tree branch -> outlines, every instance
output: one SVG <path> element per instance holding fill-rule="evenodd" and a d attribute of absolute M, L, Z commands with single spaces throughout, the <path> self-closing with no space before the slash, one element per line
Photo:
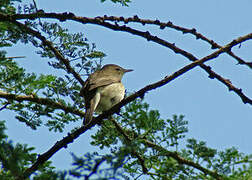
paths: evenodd
<path fill-rule="evenodd" d="M 10 20 L 11 19 L 30 19 L 32 20 L 38 18 L 46 18 L 57 19 L 60 21 L 72 20 L 84 24 L 93 24 L 98 25 L 117 31 L 121 31 L 130 33 L 144 38 L 148 40 L 148 41 L 152 41 L 157 43 L 163 46 L 167 47 L 172 50 L 176 53 L 180 54 L 192 61 L 195 61 L 199 58 L 197 58 L 190 53 L 184 50 L 179 48 L 173 44 L 166 41 L 156 36 L 151 35 L 148 31 L 145 32 L 134 29 L 131 28 L 124 25 L 122 26 L 117 25 L 119 24 L 111 24 L 107 22 L 106 23 L 103 19 L 97 18 L 80 17 L 76 16 L 72 13 L 40 13 L 26 14 L 4 15 L 0 13 L 0 19 Z M 242 91 L 242 89 L 236 87 L 230 82 L 231 81 L 222 77 L 222 76 L 211 70 L 211 67 L 204 64 L 200 64 L 200 67 L 206 71 L 209 75 L 209 78 L 213 79 L 215 78 L 221 82 L 226 86 L 228 87 L 229 91 L 233 91 L 242 99 L 243 103 L 247 103 L 251 104 L 252 100 L 247 97 Z M 251 39 L 251 37 L 247 38 L 234 40 L 235 45 L 239 44 L 249 39 Z M 224 52 L 230 52 L 231 48 L 227 50 Z M 219 49 L 225 49 L 223 45 L 223 47 Z M 251 36 L 251 34 L 247 35 L 245 36 Z"/>
<path fill-rule="evenodd" d="M 30 168 L 26 169 L 23 175 L 19 177 L 16 178 L 20 180 L 21 180 L 26 178 L 30 176 L 31 174 L 37 170 L 39 166 L 49 159 L 58 151 L 64 147 L 66 148 L 68 144 L 72 143 L 72 142 L 82 134 L 97 124 L 101 124 L 102 120 L 106 118 L 119 111 L 121 107 L 122 107 L 139 97 L 144 97 L 145 93 L 152 90 L 163 86 L 190 70 L 203 63 L 216 57 L 220 54 L 230 49 L 234 46 L 250 38 L 252 38 L 252 33 L 247 35 L 239 38 L 233 41 L 217 51 L 199 60 L 197 60 L 186 66 L 173 73 L 172 75 L 168 76 L 167 76 L 163 79 L 155 83 L 146 86 L 135 93 L 129 96 L 111 108 L 92 120 L 89 124 L 78 129 L 71 133 L 67 133 L 69 134 L 61 140 L 56 143 L 46 152 L 39 156 L 36 161 Z M 252 104 L 252 101 L 250 100 L 249 104 Z"/>
<path fill-rule="evenodd" d="M 57 102 L 48 98 L 43 98 L 32 95 L 17 95 L 1 91 L 0 92 L 0 98 L 2 98 L 8 100 L 15 100 L 20 102 L 23 101 L 28 101 L 52 107 L 56 109 L 60 109 L 64 111 L 66 113 L 71 113 L 77 115 L 81 117 L 84 117 L 85 113 L 77 109 L 73 109 L 73 107 L 69 107 L 65 106 L 59 102 Z"/>
<path fill-rule="evenodd" d="M 156 25 L 160 27 L 160 29 L 165 29 L 163 28 L 168 27 L 174 29 L 183 33 L 184 34 L 189 33 L 195 36 L 197 38 L 195 39 L 200 39 L 208 43 L 213 47 L 210 48 L 214 49 L 218 48 L 218 49 L 222 48 L 221 46 L 214 41 L 210 39 L 198 32 L 197 31 L 195 28 L 190 29 L 175 25 L 170 21 L 166 23 L 165 22 L 161 22 L 158 20 L 143 19 L 137 18 L 139 17 L 135 15 L 135 16 L 127 18 L 122 17 L 110 16 L 106 16 L 106 15 L 102 17 L 99 16 L 94 18 L 102 19 L 100 20 L 104 21 L 123 22 L 126 24 L 129 22 L 133 22 L 140 23 L 143 25 L 148 24 L 152 25 Z M 228 51 L 227 54 L 234 58 L 238 61 L 238 64 L 245 65 L 246 65 L 252 69 L 252 62 L 247 62 L 233 53 L 232 51 Z"/>

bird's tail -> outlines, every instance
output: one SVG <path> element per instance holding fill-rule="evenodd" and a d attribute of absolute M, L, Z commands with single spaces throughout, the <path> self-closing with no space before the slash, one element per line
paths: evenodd
<path fill-rule="evenodd" d="M 86 106 L 85 119 L 83 121 L 83 125 L 85 125 L 89 124 L 92 120 L 93 114 L 97 104 L 97 102 L 95 102 L 95 98 L 93 98 Z"/>
<path fill-rule="evenodd" d="M 83 125 L 87 125 L 88 124 L 92 121 L 93 111 L 91 108 L 87 108 L 85 113 L 85 117 L 83 121 Z"/>

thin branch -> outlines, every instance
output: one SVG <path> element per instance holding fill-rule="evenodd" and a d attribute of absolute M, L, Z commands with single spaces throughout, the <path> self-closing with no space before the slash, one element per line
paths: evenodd
<path fill-rule="evenodd" d="M 145 93 L 147 93 L 147 92 L 163 86 L 190 70 L 203 63 L 218 56 L 220 54 L 230 49 L 241 42 L 247 40 L 248 38 L 252 38 L 252 34 L 247 34 L 249 35 L 244 36 L 233 41 L 225 46 L 219 50 L 199 60 L 195 61 L 188 65 L 180 69 L 169 76 L 167 76 L 163 79 L 155 83 L 148 85 L 131 95 L 126 98 L 117 104 L 107 111 L 106 111 L 97 117 L 93 119 L 90 123 L 85 126 L 81 127 L 73 132 L 72 133 L 68 133 L 68 135 L 61 140 L 59 141 L 55 144 L 46 152 L 39 156 L 38 157 L 36 161 L 30 168 L 26 169 L 23 175 L 19 177 L 17 177 L 18 180 L 22 180 L 28 177 L 34 172 L 38 169 L 38 167 L 49 159 L 57 152 L 64 147 L 66 148 L 68 144 L 72 143 L 74 140 L 91 128 L 97 124 L 101 124 L 102 120 L 108 117 L 117 112 L 119 112 L 120 108 L 140 97 L 144 97 Z"/>
<path fill-rule="evenodd" d="M 210 39 L 198 32 L 197 31 L 195 28 L 190 29 L 175 25 L 170 21 L 166 22 L 168 23 L 162 22 L 158 21 L 160 20 L 141 19 L 137 17 L 139 16 L 128 17 L 130 18 L 111 16 L 106 16 L 106 15 L 102 17 L 99 16 L 94 18 L 96 19 L 100 19 L 103 21 L 123 22 L 126 24 L 129 22 L 141 23 L 143 25 L 148 24 L 152 25 L 156 25 L 160 27 L 160 29 L 165 29 L 163 28 L 168 27 L 174 29 L 183 33 L 184 34 L 189 33 L 195 36 L 197 38 L 195 39 L 200 39 L 208 43 L 213 47 L 210 48 L 214 49 L 218 48 L 218 49 L 222 48 L 221 46 L 214 41 Z M 236 55 L 231 51 L 228 51 L 230 52 L 226 52 L 232 57 L 235 58 L 238 62 L 238 64 L 245 65 L 246 65 L 252 69 L 252 62 L 247 62 L 245 61 L 241 58 Z"/>
<path fill-rule="evenodd" d="M 0 98 L 2 98 L 8 100 L 15 100 L 20 102 L 24 101 L 28 101 L 33 102 L 39 104 L 45 105 L 56 109 L 60 109 L 62 110 L 66 113 L 71 113 L 77 115 L 83 118 L 85 113 L 77 109 L 75 109 L 72 107 L 68 107 L 64 105 L 59 102 L 57 102 L 48 98 L 42 98 L 37 96 L 31 95 L 17 95 L 1 91 L 0 92 Z"/>
<path fill-rule="evenodd" d="M 26 56 L 16 56 L 12 57 L 4 57 L 0 59 L 13 59 L 22 58 L 26 58 Z"/>
<path fill-rule="evenodd" d="M 15 19 L 25 19 L 46 18 L 57 19 L 60 21 L 72 20 L 78 22 L 85 24 L 93 24 L 101 26 L 117 31 L 121 31 L 130 33 L 144 38 L 148 40 L 148 41 L 152 41 L 157 43 L 163 46 L 167 47 L 172 50 L 176 53 L 180 54 L 192 61 L 195 61 L 199 58 L 197 58 L 190 53 L 184 50 L 179 48 L 173 44 L 166 41 L 156 36 L 151 35 L 147 30 L 146 32 L 133 29 L 124 25 L 122 26 L 117 25 L 119 24 L 113 24 L 106 22 L 99 18 L 95 18 L 81 17 L 76 16 L 72 13 L 45 13 L 23 14 L 16 14 L 11 16 L 9 15 L 4 15 L 0 13 L 0 19 L 6 20 Z M 247 97 L 242 91 L 242 89 L 236 87 L 230 82 L 231 81 L 222 77 L 222 76 L 211 70 L 211 67 L 204 64 L 200 64 L 200 67 L 206 71 L 209 75 L 209 78 L 213 79 L 216 78 L 226 86 L 228 87 L 229 91 L 233 91 L 242 99 L 243 103 L 247 103 L 251 104 L 252 100 Z M 240 39 L 237 43 L 239 44 L 244 41 Z M 231 48 L 230 49 L 225 51 L 226 52 L 230 52 Z M 220 50 L 224 48 L 226 46 L 223 46 Z M 235 40 L 234 41 L 235 45 L 237 44 Z M 245 40 L 251 39 L 251 37 L 247 39 Z"/>
<path fill-rule="evenodd" d="M 162 154 L 163 155 L 169 157 L 171 157 L 176 160 L 181 164 L 185 164 L 195 168 L 201 171 L 205 174 L 208 174 L 217 179 L 220 180 L 222 179 L 221 175 L 220 175 L 216 172 L 209 170 L 201 166 L 197 163 L 195 163 L 192 161 L 185 159 L 180 156 L 175 152 L 169 151 L 161 146 L 157 145 L 154 143 L 148 140 L 144 139 L 142 139 L 144 144 L 147 146 L 152 148 L 156 150 Z M 126 138 L 128 137 L 128 136 L 121 126 L 113 119 L 110 121 L 112 121 L 118 131 Z"/>

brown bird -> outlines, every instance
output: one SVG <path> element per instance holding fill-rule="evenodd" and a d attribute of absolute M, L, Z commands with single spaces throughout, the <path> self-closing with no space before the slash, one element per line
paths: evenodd
<path fill-rule="evenodd" d="M 84 85 L 81 90 L 80 94 L 84 97 L 86 110 L 85 117 L 84 122 L 83 120 L 83 125 L 85 125 L 91 122 L 93 115 L 94 111 L 98 113 L 101 113 L 109 109 L 113 106 L 118 103 L 124 98 L 125 94 L 125 88 L 121 81 L 124 74 L 127 72 L 134 71 L 131 69 L 125 69 L 117 65 L 113 64 L 107 64 L 100 69 L 91 74 L 85 82 Z"/>

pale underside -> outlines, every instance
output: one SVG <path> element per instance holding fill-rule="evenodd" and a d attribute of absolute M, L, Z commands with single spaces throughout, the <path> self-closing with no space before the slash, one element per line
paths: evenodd
<path fill-rule="evenodd" d="M 113 83 L 109 85 L 101 87 L 98 88 L 96 94 L 94 98 L 95 106 L 94 105 L 95 112 L 100 113 L 109 109 L 113 106 L 118 103 L 124 98 L 125 94 L 125 89 L 122 83 L 121 82 L 119 83 Z"/>

